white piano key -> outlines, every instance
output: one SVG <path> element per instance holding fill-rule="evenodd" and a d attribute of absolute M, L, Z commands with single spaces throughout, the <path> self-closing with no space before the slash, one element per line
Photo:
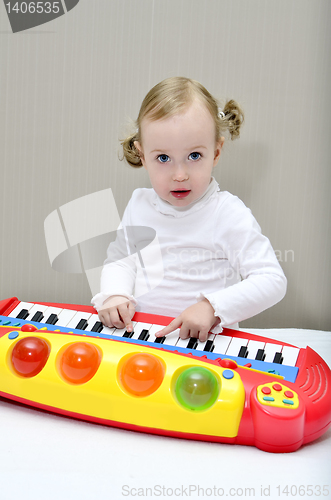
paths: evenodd
<path fill-rule="evenodd" d="M 29 310 L 29 314 L 26 319 L 26 321 L 31 321 L 35 313 L 40 312 L 44 313 L 48 308 L 48 305 L 34 304 L 32 308 Z"/>
<path fill-rule="evenodd" d="M 142 332 L 142 330 L 147 330 L 149 331 L 152 325 L 153 324 L 147 323 L 137 322 L 134 327 L 134 335 L 130 338 L 134 339 L 138 339 L 138 338 Z M 147 341 L 151 341 L 149 339 L 149 337 Z"/>
<path fill-rule="evenodd" d="M 197 345 L 196 350 L 203 351 L 205 347 L 208 340 L 209 340 L 213 341 L 216 335 L 214 334 L 209 334 L 209 335 L 206 341 L 202 342 L 199 340 Z"/>
<path fill-rule="evenodd" d="M 165 328 L 165 326 L 163 325 L 153 324 L 149 330 L 149 334 L 150 336 L 148 340 L 148 342 L 154 342 L 156 338 L 155 335 L 158 332 Z"/>
<path fill-rule="evenodd" d="M 59 318 L 57 324 L 56 322 L 56 326 L 58 326 L 67 327 L 70 322 L 72 319 L 77 313 L 77 311 L 68 309 L 64 309 L 59 313 L 58 318 Z"/>
<path fill-rule="evenodd" d="M 113 336 L 122 337 L 125 332 L 126 332 L 126 328 L 123 328 L 119 329 L 115 328 L 112 334 Z M 133 324 L 133 328 L 135 327 L 136 323 L 136 322 L 131 323 Z"/>
<path fill-rule="evenodd" d="M 296 363 L 299 353 L 300 349 L 288 346 L 283 346 L 282 351 L 283 360 L 282 364 L 285 365 L 294 367 Z"/>
<path fill-rule="evenodd" d="M 217 334 L 219 335 L 215 335 L 214 343 L 215 347 L 213 352 L 219 354 L 225 354 L 230 343 L 232 338 L 230 337 L 224 336 L 221 334 Z"/>
<path fill-rule="evenodd" d="M 282 348 L 282 346 L 278 344 L 266 343 L 265 347 L 264 348 L 266 356 L 265 357 L 264 361 L 267 362 L 273 362 L 274 358 L 276 352 L 281 352 Z"/>
<path fill-rule="evenodd" d="M 188 342 L 189 344 L 190 338 L 190 337 L 186 339 L 183 339 L 179 337 L 177 343 L 176 342 L 176 347 L 188 348 L 187 347 Z"/>
<path fill-rule="evenodd" d="M 46 323 L 46 322 L 52 314 L 59 316 L 59 315 L 63 309 L 61 308 L 56 307 L 52 307 L 50 306 L 45 310 L 43 319 L 39 322 L 42 323 Z"/>
<path fill-rule="evenodd" d="M 176 329 L 176 330 L 166 335 L 163 345 L 170 345 L 175 346 L 179 338 L 179 335 L 180 329 Z"/>
<path fill-rule="evenodd" d="M 247 346 L 248 340 L 248 339 L 233 337 L 227 349 L 225 354 L 228 355 L 234 356 L 238 356 L 240 349 L 243 346 Z"/>
<path fill-rule="evenodd" d="M 88 319 L 88 325 L 85 330 L 86 331 L 91 331 L 95 324 L 100 321 L 98 314 L 92 314 Z"/>
<path fill-rule="evenodd" d="M 69 322 L 67 326 L 67 328 L 76 328 L 79 322 L 83 319 L 88 320 L 91 316 L 92 314 L 87 312 L 77 311 L 75 315 L 73 317 Z"/>
<path fill-rule="evenodd" d="M 247 345 L 248 353 L 247 359 L 255 359 L 258 351 L 260 349 L 264 349 L 265 343 L 260 341 L 250 340 L 249 340 Z"/>
<path fill-rule="evenodd" d="M 9 318 L 10 317 L 16 318 L 19 313 L 24 309 L 28 310 L 29 311 L 34 305 L 33 303 L 21 302 L 16 306 L 16 308 L 9 314 Z"/>

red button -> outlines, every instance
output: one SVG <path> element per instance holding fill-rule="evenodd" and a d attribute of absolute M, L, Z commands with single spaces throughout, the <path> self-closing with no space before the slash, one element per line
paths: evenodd
<path fill-rule="evenodd" d="M 31 324 L 25 324 L 21 327 L 21 331 L 26 332 L 32 332 L 37 330 L 37 327 Z"/>
<path fill-rule="evenodd" d="M 293 398 L 294 396 L 293 392 L 289 391 L 285 391 L 284 395 L 288 398 Z"/>
<path fill-rule="evenodd" d="M 275 384 L 272 386 L 274 390 L 279 391 L 283 390 L 282 389 L 282 386 L 279 384 Z"/>
<path fill-rule="evenodd" d="M 231 369 L 236 369 L 238 365 L 237 364 L 234 360 L 230 359 L 222 359 L 220 362 L 220 366 Z"/>
<path fill-rule="evenodd" d="M 265 394 L 269 394 L 271 393 L 271 389 L 268 387 L 263 387 L 262 389 L 262 393 Z"/>

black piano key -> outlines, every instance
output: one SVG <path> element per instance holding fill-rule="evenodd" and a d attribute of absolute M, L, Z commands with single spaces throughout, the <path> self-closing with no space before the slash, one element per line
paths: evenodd
<path fill-rule="evenodd" d="M 266 357 L 264 349 L 258 349 L 255 359 L 256 360 L 264 361 L 265 357 Z"/>
<path fill-rule="evenodd" d="M 76 327 L 74 328 L 81 330 L 85 330 L 87 328 L 88 324 L 87 320 L 85 319 L 81 319 L 78 323 Z"/>
<path fill-rule="evenodd" d="M 128 332 L 129 331 L 125 331 L 125 333 L 121 336 L 125 338 L 130 338 L 134 335 L 134 331 Z"/>
<path fill-rule="evenodd" d="M 215 346 L 213 341 L 211 340 L 207 340 L 207 341 L 203 350 L 207 352 L 213 352 Z"/>
<path fill-rule="evenodd" d="M 91 332 L 94 332 L 101 333 L 102 329 L 103 331 L 103 326 L 102 322 L 98 321 L 94 324 L 94 325 L 91 330 Z"/>
<path fill-rule="evenodd" d="M 166 336 L 161 336 L 163 337 L 157 337 L 154 342 L 157 343 L 159 343 L 163 344 L 166 338 Z"/>
<path fill-rule="evenodd" d="M 247 346 L 241 346 L 240 351 L 239 349 L 238 357 L 246 358 L 248 355 L 248 351 Z"/>
<path fill-rule="evenodd" d="M 40 322 L 43 318 L 44 316 L 42 312 L 41 311 L 37 311 L 31 319 L 31 321 L 38 322 Z"/>
<path fill-rule="evenodd" d="M 282 353 L 280 352 L 276 352 L 273 360 L 273 363 L 281 364 L 283 361 Z"/>
<path fill-rule="evenodd" d="M 25 320 L 28 317 L 29 313 L 27 309 L 22 309 L 18 315 L 17 314 L 16 318 Z"/>
<path fill-rule="evenodd" d="M 143 329 L 140 334 L 138 338 L 138 340 L 147 341 L 150 336 L 149 332 L 147 331 L 149 330 Z"/>
<path fill-rule="evenodd" d="M 196 349 L 197 345 L 198 347 L 198 342 L 197 338 L 195 338 L 191 337 L 186 347 L 190 349 Z"/>
<path fill-rule="evenodd" d="M 51 314 L 47 320 L 44 322 L 47 324 L 55 325 L 56 324 L 58 320 L 58 316 L 55 314 Z"/>

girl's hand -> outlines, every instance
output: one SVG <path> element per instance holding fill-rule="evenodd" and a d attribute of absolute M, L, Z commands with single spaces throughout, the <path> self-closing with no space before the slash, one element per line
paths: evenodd
<path fill-rule="evenodd" d="M 123 296 L 118 295 L 109 297 L 104 303 L 98 313 L 100 320 L 105 326 L 110 327 L 122 328 L 126 327 L 126 331 L 130 332 L 133 330 L 133 326 L 131 320 L 135 312 L 135 308 L 130 300 Z"/>
<path fill-rule="evenodd" d="M 203 299 L 203 300 L 187 308 L 167 326 L 156 334 L 156 337 L 161 337 L 166 335 L 180 327 L 180 338 L 185 339 L 191 337 L 197 338 L 202 342 L 207 340 L 210 329 L 221 321 L 214 316 L 214 310 L 210 303 L 207 299 Z"/>

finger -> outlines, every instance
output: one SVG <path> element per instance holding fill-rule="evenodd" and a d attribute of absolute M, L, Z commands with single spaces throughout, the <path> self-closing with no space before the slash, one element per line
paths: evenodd
<path fill-rule="evenodd" d="M 127 331 L 130 332 L 133 330 L 133 326 L 131 320 L 132 317 L 127 303 L 124 307 L 119 307 L 119 315 Z"/>
<path fill-rule="evenodd" d="M 184 340 L 185 339 L 189 338 L 191 335 L 192 337 L 189 327 L 182 325 L 181 329 L 180 330 L 179 337 Z"/>
<path fill-rule="evenodd" d="M 180 318 L 181 317 L 179 317 L 174 320 L 167 326 L 163 329 L 155 334 L 156 337 L 160 337 L 165 336 L 172 332 L 181 326 L 182 322 Z"/>
<path fill-rule="evenodd" d="M 200 331 L 198 337 L 201 342 L 205 342 L 208 338 L 209 334 L 209 331 Z"/>

